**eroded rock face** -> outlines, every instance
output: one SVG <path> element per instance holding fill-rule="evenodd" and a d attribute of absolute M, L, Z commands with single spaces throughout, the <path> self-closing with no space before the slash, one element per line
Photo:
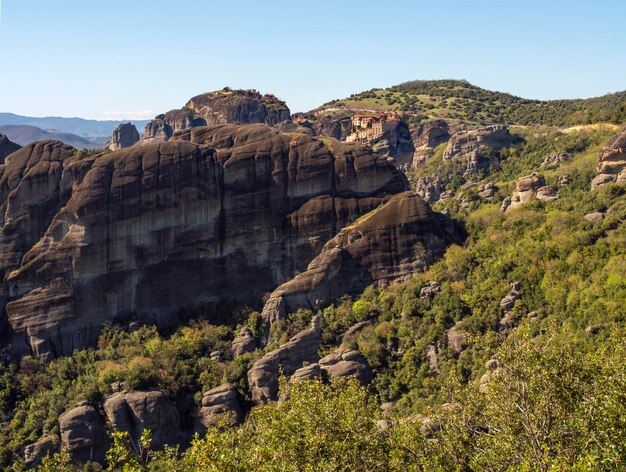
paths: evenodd
<path fill-rule="evenodd" d="M 79 159 L 72 147 L 53 142 L 31 144 L 8 157 L 0 182 L 0 201 L 3 217 L 0 232 L 0 267 L 4 280 L 0 294 L 7 318 L 2 335 L 16 357 L 29 353 L 43 359 L 70 354 L 75 349 L 94 343 L 104 322 L 133 316 L 136 321 L 164 326 L 178 324 L 175 315 L 180 309 L 210 304 L 226 297 L 250 303 L 260 302 L 263 295 L 291 278 L 296 271 L 303 271 L 327 241 L 342 228 L 406 188 L 406 180 L 393 166 L 364 146 L 333 141 L 329 143 L 310 136 L 281 134 L 264 125 L 197 127 L 179 132 L 166 142 L 124 149 L 103 155 Z"/>
<path fill-rule="evenodd" d="M 187 108 L 183 108 L 179 110 L 172 110 L 164 114 L 159 115 L 145 126 L 144 133 L 141 138 L 140 145 L 151 144 L 169 140 L 174 133 L 197 126 L 205 126 L 207 121 L 195 115 L 194 111 Z"/>
<path fill-rule="evenodd" d="M 443 120 L 435 120 L 430 122 L 424 123 L 414 124 L 410 126 L 410 131 L 415 150 L 414 155 L 413 164 L 416 165 L 425 160 L 433 152 L 435 148 L 449 140 L 451 136 L 449 126 L 447 122 Z"/>
<path fill-rule="evenodd" d="M 135 126 L 131 123 L 126 123 L 118 126 L 113 132 L 112 137 L 108 145 L 108 149 L 112 151 L 130 147 L 139 141 L 139 134 Z"/>
<path fill-rule="evenodd" d="M 89 461 L 102 462 L 108 449 L 108 439 L 103 420 L 93 406 L 83 404 L 64 413 L 59 419 L 61 438 L 63 443 L 71 452 L 74 463 L 80 465 Z"/>
<path fill-rule="evenodd" d="M 626 125 L 614 137 L 610 139 L 604 147 L 600 151 L 598 155 L 598 164 L 597 168 L 598 176 L 592 182 L 592 189 L 610 183 L 626 183 Z"/>
<path fill-rule="evenodd" d="M 498 158 L 496 153 L 502 149 L 510 146 L 521 141 L 518 136 L 510 133 L 507 125 L 490 125 L 467 131 L 462 131 L 455 134 L 450 138 L 448 145 L 444 153 L 444 159 L 464 161 L 465 165 L 464 177 L 469 178 L 479 175 L 488 168 L 491 164 L 496 163 Z"/>
<path fill-rule="evenodd" d="M 51 436 L 46 435 L 36 442 L 25 447 L 23 453 L 24 465 L 28 468 L 34 468 L 38 466 L 45 457 L 50 456 L 57 452 L 58 448 L 58 439 L 56 440 Z"/>
<path fill-rule="evenodd" d="M 255 91 L 231 90 L 223 90 L 215 92 L 199 95 L 189 100 L 185 107 L 204 119 L 207 125 L 235 123 L 243 124 L 262 123 L 272 126 L 290 119 L 291 114 L 285 103 L 274 96 L 269 94 L 263 95 Z"/>
<path fill-rule="evenodd" d="M 103 405 L 108 420 L 114 430 L 120 432 L 128 432 L 134 444 L 138 444 L 143 430 L 151 430 L 151 447 L 159 449 L 169 444 L 177 444 L 180 433 L 180 424 L 178 410 L 161 391 L 137 391 L 129 393 L 117 393 L 108 397 Z"/>
<path fill-rule="evenodd" d="M 358 379 L 361 384 L 365 385 L 370 383 L 372 379 L 372 372 L 364 356 L 357 350 L 349 350 L 341 348 L 319 360 L 320 369 L 325 372 L 329 380 L 336 380 L 342 378 L 354 376 Z"/>
<path fill-rule="evenodd" d="M 321 253 L 311 263 L 306 270 L 279 287 L 272 293 L 263 310 L 263 317 L 271 322 L 303 308 L 315 310 L 325 302 L 339 297 L 347 293 L 357 293 L 370 284 L 382 285 L 409 277 L 423 268 L 443 253 L 448 242 L 456 237 L 444 230 L 439 219 L 422 199 L 413 192 L 405 192 L 391 198 L 389 202 L 345 228 L 325 245 Z"/>
<path fill-rule="evenodd" d="M 0 133 L 0 165 L 4 163 L 6 157 L 21 148 L 21 146 L 17 144 L 12 142 L 8 139 L 6 135 Z"/>
<path fill-rule="evenodd" d="M 253 352 L 257 347 L 257 343 L 250 329 L 246 327 L 241 330 L 241 331 L 235 338 L 232 343 L 231 349 L 234 357 L 238 357 L 246 353 Z"/>
<path fill-rule="evenodd" d="M 534 198 L 546 202 L 551 202 L 558 199 L 558 195 L 556 189 L 545 185 L 545 180 L 542 174 L 534 173 L 530 175 L 522 177 L 518 182 L 516 188 L 511 197 L 510 204 L 504 208 L 504 211 L 512 210 L 520 207 L 529 202 Z"/>
<path fill-rule="evenodd" d="M 250 386 L 252 401 L 256 404 L 264 404 L 278 399 L 278 380 L 281 371 L 285 376 L 290 376 L 303 367 L 305 363 L 316 363 L 319 357 L 317 352 L 321 342 L 321 332 L 319 324 L 319 318 L 315 317 L 309 329 L 302 331 L 293 337 L 290 341 L 269 353 L 254 363 L 248 374 L 248 382 Z"/>
<path fill-rule="evenodd" d="M 313 124 L 313 128 L 317 135 L 329 137 L 342 141 L 345 141 L 352 131 L 352 124 L 351 115 L 348 113 L 340 113 L 326 114 L 322 114 L 317 116 Z"/>
<path fill-rule="evenodd" d="M 233 427 L 241 423 L 244 418 L 244 413 L 237 392 L 236 386 L 230 384 L 226 384 L 209 391 L 204 394 L 200 411 L 201 421 L 204 427 L 213 427 L 217 428 L 228 427 Z"/>

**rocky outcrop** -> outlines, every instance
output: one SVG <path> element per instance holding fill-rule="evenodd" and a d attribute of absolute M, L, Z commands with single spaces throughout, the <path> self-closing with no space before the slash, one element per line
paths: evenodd
<path fill-rule="evenodd" d="M 237 392 L 236 386 L 230 384 L 226 384 L 205 392 L 202 401 L 202 406 L 200 410 L 200 416 L 202 424 L 205 428 L 212 427 L 216 428 L 229 427 L 233 427 L 241 423 L 244 418 L 244 413 Z"/>
<path fill-rule="evenodd" d="M 520 290 L 521 290 L 521 286 L 519 282 L 512 282 L 510 285 L 510 290 L 508 294 L 501 300 L 500 307 L 504 312 L 508 312 L 514 307 L 517 300 L 521 299 L 521 295 Z"/>
<path fill-rule="evenodd" d="M 199 117 L 205 120 L 207 125 L 235 123 L 241 124 L 262 123 L 272 126 L 290 120 L 291 114 L 285 103 L 271 94 L 262 95 L 254 90 L 235 90 L 225 89 L 220 91 L 199 95 L 189 100 L 185 107 L 193 112 Z"/>
<path fill-rule="evenodd" d="M 564 152 L 552 152 L 545 157 L 540 167 L 548 169 L 554 169 L 561 165 L 561 164 L 566 162 L 570 160 L 572 156 L 570 153 Z"/>
<path fill-rule="evenodd" d="M 175 315 L 182 309 L 214 304 L 225 297 L 258 304 L 263 295 L 302 271 L 339 230 L 406 188 L 406 180 L 393 166 L 365 146 L 334 141 L 328 142 L 310 136 L 281 134 L 264 125 L 224 126 L 197 127 L 176 133 L 168 142 L 133 147 L 98 156 L 79 157 L 71 147 L 52 142 L 29 145 L 8 157 L 0 182 L 1 225 L 0 230 L 0 269 L 3 279 L 0 295 L 6 318 L 2 335 L 15 356 L 31 354 L 43 359 L 71 353 L 74 349 L 95 343 L 101 326 L 110 319 L 169 326 L 179 323 Z M 411 226 L 429 240 L 438 241 L 440 236 L 427 234 L 435 218 Z M 397 277 L 412 264 L 401 257 L 405 262 L 392 270 Z M 433 257 L 441 253 L 435 243 Z"/>
<path fill-rule="evenodd" d="M 347 112 L 337 112 L 335 113 L 321 113 L 316 116 L 313 124 L 313 128 L 317 135 L 333 138 L 341 141 L 345 141 L 352 131 L 352 125 L 351 114 Z"/>
<path fill-rule="evenodd" d="M 60 415 L 59 420 L 61 439 L 64 446 L 68 448 L 72 456 L 74 463 L 81 465 L 89 461 L 102 462 L 108 449 L 108 439 L 103 420 L 94 407 L 87 404 L 82 404 Z"/>
<path fill-rule="evenodd" d="M 446 331 L 446 337 L 447 347 L 451 350 L 457 355 L 461 353 L 466 347 L 467 333 L 455 325 L 455 326 Z"/>
<path fill-rule="evenodd" d="M 321 253 L 311 263 L 306 270 L 279 287 L 272 293 L 263 310 L 263 318 L 269 321 L 283 318 L 301 308 L 316 310 L 325 302 L 349 293 L 357 293 L 370 284 L 382 285 L 409 277 L 436 259 L 445 249 L 447 242 L 455 238 L 455 234 L 448 234 L 437 217 L 423 200 L 412 192 L 406 192 L 393 197 L 389 202 L 346 227 L 325 245 Z"/>
<path fill-rule="evenodd" d="M 415 149 L 407 123 L 403 120 L 399 120 L 397 124 L 386 131 L 378 138 L 370 144 L 375 151 L 385 157 L 392 158 L 397 167 L 404 169 L 408 169 L 413 163 Z"/>
<path fill-rule="evenodd" d="M 197 126 L 203 126 L 207 124 L 204 119 L 197 117 L 193 111 L 187 108 L 183 108 L 179 110 L 172 110 L 164 114 L 159 115 L 152 121 L 148 123 L 145 127 L 144 133 L 141 138 L 140 145 L 151 144 L 169 140 L 176 132 L 188 129 Z"/>
<path fill-rule="evenodd" d="M 151 430 L 151 448 L 159 449 L 169 444 L 177 444 L 180 433 L 180 424 L 178 410 L 161 391 L 138 391 L 129 393 L 117 393 L 110 396 L 104 401 L 104 408 L 107 419 L 114 431 L 123 432 L 128 432 L 133 443 L 137 445 L 144 430 Z"/>
<path fill-rule="evenodd" d="M 465 167 L 464 174 L 464 178 L 471 178 L 482 175 L 486 171 L 490 165 L 497 163 L 499 158 L 497 153 L 504 148 L 522 141 L 520 137 L 510 133 L 507 125 L 490 125 L 467 131 L 462 131 L 455 134 L 450 138 L 448 145 L 443 155 L 444 159 L 462 161 Z"/>
<path fill-rule="evenodd" d="M 36 442 L 25 447 L 23 453 L 24 465 L 28 468 L 34 468 L 40 465 L 42 460 L 46 457 L 52 455 L 58 451 L 59 444 L 58 443 L 58 439 L 53 438 L 52 436 L 47 435 L 44 436 Z"/>
<path fill-rule="evenodd" d="M 417 165 L 422 162 L 431 155 L 435 148 L 449 140 L 451 136 L 449 126 L 447 122 L 443 120 L 435 120 L 426 123 L 412 124 L 409 128 L 414 147 L 414 152 L 413 165 Z"/>
<path fill-rule="evenodd" d="M 250 328 L 244 327 L 241 331 L 233 340 L 231 348 L 234 359 L 235 358 L 247 353 L 253 352 L 257 347 L 257 343 L 254 337 Z"/>
<path fill-rule="evenodd" d="M 131 123 L 126 123 L 118 126 L 113 132 L 112 137 L 107 146 L 109 150 L 114 151 L 132 146 L 140 140 L 139 134 L 135 126 Z"/>
<path fill-rule="evenodd" d="M 543 175 L 534 172 L 533 174 L 523 177 L 518 182 L 516 188 L 511 197 L 510 203 L 505 209 L 506 211 L 518 208 L 529 202 L 534 198 L 544 202 L 551 202 L 558 199 L 557 191 L 553 188 L 545 185 L 545 181 Z"/>
<path fill-rule="evenodd" d="M 591 185 L 593 189 L 609 183 L 626 183 L 626 125 L 614 136 L 607 143 L 600 151 L 598 155 L 598 163 L 597 170 L 598 174 L 593 180 Z"/>
<path fill-rule="evenodd" d="M 289 342 L 270 352 L 254 363 L 247 375 L 250 388 L 252 401 L 256 404 L 264 404 L 278 399 L 278 380 L 281 373 L 287 376 L 291 376 L 306 363 L 315 363 L 319 358 L 317 353 L 321 340 L 321 330 L 317 316 L 312 322 L 312 326 L 294 336 Z"/>
<path fill-rule="evenodd" d="M 347 350 L 341 347 L 340 349 L 326 356 L 319 361 L 319 365 L 321 369 L 331 381 L 347 377 L 354 377 L 358 379 L 361 384 L 365 385 L 370 383 L 372 379 L 372 372 L 366 359 L 358 350 Z"/>
<path fill-rule="evenodd" d="M 0 165 L 4 164 L 5 158 L 9 155 L 15 152 L 21 148 L 21 146 L 17 144 L 10 141 L 4 134 L 0 133 Z"/>

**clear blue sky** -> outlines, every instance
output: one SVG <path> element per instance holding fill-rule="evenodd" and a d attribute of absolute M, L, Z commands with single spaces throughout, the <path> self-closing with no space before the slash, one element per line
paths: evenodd
<path fill-rule="evenodd" d="M 2 0 L 0 39 L 0 110 L 37 116 L 45 115 L 130 118 L 143 114 L 149 116 L 182 106 L 193 95 L 227 86 L 272 92 L 286 100 L 293 111 L 306 111 L 329 100 L 374 87 L 383 87 L 414 79 L 463 78 L 482 87 L 540 99 L 586 97 L 626 89 L 626 1 L 532 0 L 393 1 L 347 0 L 279 1 L 51 0 Z"/>

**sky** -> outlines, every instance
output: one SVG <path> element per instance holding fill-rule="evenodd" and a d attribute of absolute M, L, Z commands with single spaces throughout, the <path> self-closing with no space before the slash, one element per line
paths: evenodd
<path fill-rule="evenodd" d="M 535 99 L 584 98 L 626 89 L 626 1 L 622 0 L 461 0 L 395 0 L 230 1 L 150 0 L 0 0 L 0 111 L 33 116 L 75 116 L 100 119 L 142 119 L 183 106 L 190 97 L 227 86 L 271 92 L 287 102 L 292 111 L 307 111 L 331 100 L 376 87 L 384 87 L 415 79 L 465 79 L 481 87 Z"/>

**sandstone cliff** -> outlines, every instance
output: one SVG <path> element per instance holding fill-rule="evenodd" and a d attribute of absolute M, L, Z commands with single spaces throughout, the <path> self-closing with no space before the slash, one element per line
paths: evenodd
<path fill-rule="evenodd" d="M 131 123 L 126 123 L 118 126 L 113 132 L 112 137 L 107 146 L 111 151 L 113 151 L 133 146 L 140 138 L 136 127 Z"/>
<path fill-rule="evenodd" d="M 228 298 L 257 304 L 262 294 L 289 280 L 297 271 L 304 271 L 321 247 L 341 229 L 407 187 L 405 181 L 394 167 L 364 146 L 324 141 L 309 136 L 281 134 L 264 125 L 221 126 L 186 129 L 166 142 L 124 149 L 108 154 L 80 158 L 71 147 L 52 142 L 30 144 L 8 158 L 0 180 L 1 227 L 0 232 L 0 267 L 3 278 L 0 301 L 5 309 L 2 337 L 14 355 L 32 354 L 45 360 L 93 343 L 102 325 L 109 320 L 137 320 L 164 326 L 178 323 L 176 315 L 182 308 L 202 306 Z"/>
<path fill-rule="evenodd" d="M 324 246 L 323 250 L 309 265 L 307 270 L 279 287 L 272 293 L 263 310 L 263 317 L 270 321 L 282 318 L 300 308 L 315 310 L 325 303 L 347 293 L 357 293 L 372 283 L 382 285 L 409 277 L 442 255 L 447 243 L 457 237 L 453 229 L 442 221 L 443 216 L 434 214 L 423 200 L 413 192 L 405 192 L 395 196 L 384 205 L 344 228 Z"/>

